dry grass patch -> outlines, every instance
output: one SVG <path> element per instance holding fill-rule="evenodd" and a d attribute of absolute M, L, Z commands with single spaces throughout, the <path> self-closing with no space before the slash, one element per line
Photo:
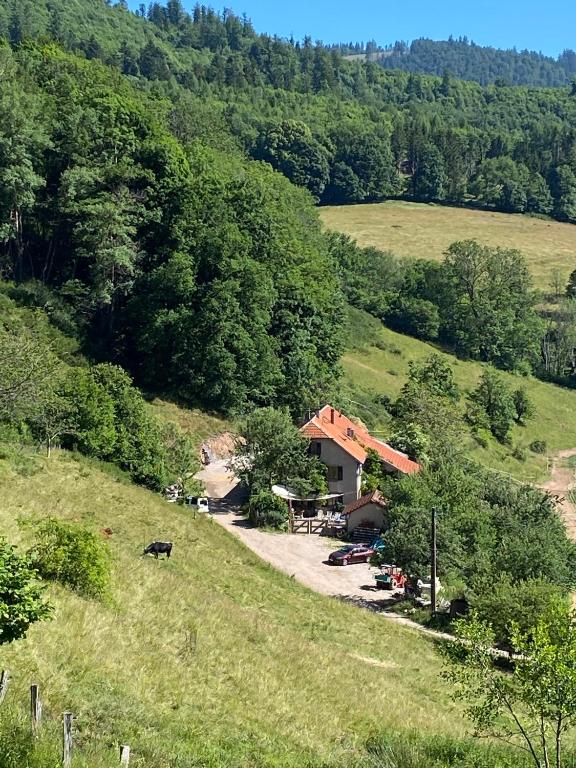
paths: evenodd
<path fill-rule="evenodd" d="M 349 234 L 362 246 L 372 246 L 389 251 L 401 257 L 439 260 L 449 245 L 457 240 L 474 239 L 486 245 L 519 249 L 526 257 L 537 287 L 549 292 L 552 270 L 558 269 L 566 283 L 569 273 L 576 268 L 576 226 L 527 216 L 447 207 L 437 205 L 389 201 L 384 203 L 320 208 L 320 215 L 327 228 Z"/>
<path fill-rule="evenodd" d="M 149 405 L 157 417 L 164 420 L 174 422 L 180 426 L 182 430 L 188 434 L 198 447 L 206 440 L 232 428 L 230 422 L 216 415 L 210 415 L 200 410 L 181 407 L 174 403 L 157 398 Z"/>

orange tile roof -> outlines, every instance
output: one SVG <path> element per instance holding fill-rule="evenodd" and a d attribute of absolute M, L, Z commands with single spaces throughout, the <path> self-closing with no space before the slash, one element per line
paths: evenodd
<path fill-rule="evenodd" d="M 387 506 L 387 503 L 378 490 L 375 490 L 368 494 L 363 496 L 347 505 L 343 512 L 344 515 L 348 515 L 357 510 L 369 504 L 376 504 L 384 508 Z"/>
<path fill-rule="evenodd" d="M 420 465 L 382 441 L 371 436 L 364 426 L 356 423 L 327 404 L 305 424 L 301 430 L 304 435 L 310 439 L 332 439 L 344 450 L 362 464 L 366 462 L 368 449 L 375 451 L 383 461 L 404 474 L 415 474 L 421 469 Z"/>

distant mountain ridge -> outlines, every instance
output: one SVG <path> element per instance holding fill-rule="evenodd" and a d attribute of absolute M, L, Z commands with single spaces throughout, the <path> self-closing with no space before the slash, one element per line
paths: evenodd
<path fill-rule="evenodd" d="M 459 79 L 474 81 L 484 85 L 499 83 L 510 85 L 522 85 L 552 87 L 565 86 L 576 74 L 576 53 L 572 50 L 565 50 L 557 59 L 532 51 L 511 49 L 507 50 L 478 45 L 464 37 L 438 41 L 426 38 L 419 38 L 410 43 L 401 42 L 382 48 L 372 41 L 367 44 L 350 44 L 337 47 L 347 58 L 377 61 L 387 69 L 399 69 L 410 72 L 441 76 L 447 72 Z"/>

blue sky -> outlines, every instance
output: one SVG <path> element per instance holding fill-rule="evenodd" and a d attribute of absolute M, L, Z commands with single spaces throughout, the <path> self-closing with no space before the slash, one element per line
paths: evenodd
<path fill-rule="evenodd" d="M 220 10 L 226 5 L 239 14 L 245 12 L 250 17 L 257 31 L 300 39 L 306 34 L 326 42 L 377 40 L 381 44 L 425 36 L 435 39 L 445 39 L 451 34 L 455 36 L 465 35 L 479 44 L 508 48 L 539 50 L 549 55 L 556 55 L 566 48 L 576 49 L 576 0 L 359 0 L 355 2 L 339 0 L 231 0 L 223 2 L 202 1 Z M 193 8 L 194 0 L 182 0 L 187 9 Z M 140 0 L 130 0 L 130 5 L 135 9 Z"/>

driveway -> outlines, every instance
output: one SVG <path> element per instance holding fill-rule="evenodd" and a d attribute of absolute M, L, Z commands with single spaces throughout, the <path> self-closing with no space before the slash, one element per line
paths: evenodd
<path fill-rule="evenodd" d="M 237 479 L 227 468 L 227 460 L 221 459 L 212 462 L 201 470 L 195 477 L 203 483 L 210 500 L 210 511 L 215 520 L 239 539 L 264 560 L 309 588 L 326 595 L 335 596 L 376 609 L 390 603 L 391 592 L 375 589 L 374 577 L 376 570 L 367 564 L 361 563 L 344 566 L 331 566 L 326 563 L 329 553 L 341 545 L 337 540 L 312 534 L 296 534 L 264 532 L 251 526 L 244 516 L 238 514 L 242 500 L 242 492 Z"/>
<path fill-rule="evenodd" d="M 375 611 L 380 611 L 394 601 L 394 593 L 375 589 L 374 576 L 377 572 L 367 564 L 352 564 L 344 567 L 327 565 L 329 552 L 339 547 L 339 541 L 311 534 L 268 533 L 254 527 L 238 512 L 244 496 L 237 480 L 227 469 L 227 460 L 215 460 L 205 467 L 195 477 L 202 481 L 210 500 L 210 513 L 213 519 L 238 538 L 257 555 L 280 571 L 294 578 L 305 586 L 321 594 L 332 596 Z M 452 639 L 450 635 L 426 628 L 412 621 L 407 617 L 392 613 L 381 613 L 382 616 L 436 638 Z"/>
<path fill-rule="evenodd" d="M 202 483 L 205 489 L 206 495 L 211 499 L 226 501 L 230 509 L 237 508 L 242 502 L 242 490 L 238 484 L 238 480 L 233 473 L 228 470 L 228 466 L 229 459 L 217 459 L 204 467 L 194 477 Z"/>
<path fill-rule="evenodd" d="M 312 534 L 296 534 L 264 532 L 251 526 L 244 517 L 229 511 L 226 503 L 211 501 L 212 516 L 224 527 L 267 562 L 311 589 L 326 595 L 340 597 L 356 603 L 376 603 L 372 607 L 377 608 L 390 601 L 390 592 L 375 589 L 374 575 L 378 572 L 367 564 L 361 563 L 344 566 L 333 566 L 326 564 L 329 553 L 341 545 L 337 540 Z"/>

